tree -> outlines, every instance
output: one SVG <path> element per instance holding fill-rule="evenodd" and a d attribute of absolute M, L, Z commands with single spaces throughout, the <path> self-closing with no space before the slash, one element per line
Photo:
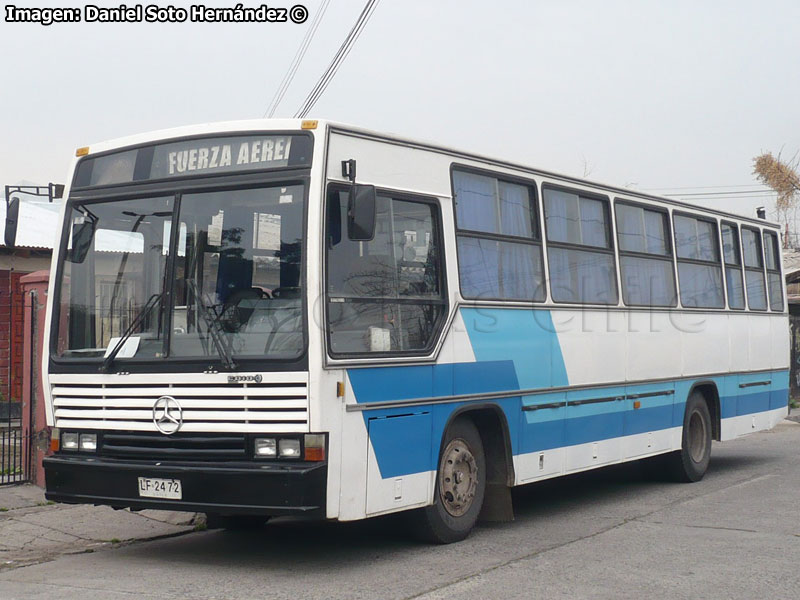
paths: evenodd
<path fill-rule="evenodd" d="M 788 225 L 790 212 L 797 207 L 798 194 L 800 194 L 800 175 L 798 175 L 798 155 L 789 160 L 782 160 L 780 153 L 776 156 L 770 152 L 761 154 L 753 159 L 754 168 L 753 173 L 760 182 L 777 192 L 776 205 L 778 218 L 783 225 Z"/>

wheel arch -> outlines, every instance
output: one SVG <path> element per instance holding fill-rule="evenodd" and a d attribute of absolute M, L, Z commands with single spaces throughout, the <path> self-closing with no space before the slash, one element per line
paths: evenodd
<path fill-rule="evenodd" d="M 515 478 L 510 433 L 507 418 L 501 407 L 495 403 L 481 403 L 462 406 L 452 412 L 447 421 L 441 435 L 439 451 L 437 456 L 441 456 L 447 432 L 453 422 L 460 418 L 468 418 L 477 429 L 483 443 L 487 469 L 487 484 L 502 484 L 509 487 L 514 486 Z"/>
<path fill-rule="evenodd" d="M 721 441 L 721 416 L 720 397 L 716 382 L 712 380 L 700 380 L 693 383 L 687 395 L 687 400 L 696 391 L 702 394 L 706 401 L 710 413 L 712 424 L 712 438 L 717 441 Z"/>

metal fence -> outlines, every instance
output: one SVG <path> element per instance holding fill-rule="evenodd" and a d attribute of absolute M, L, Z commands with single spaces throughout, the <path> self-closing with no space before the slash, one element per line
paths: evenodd
<path fill-rule="evenodd" d="M 31 472 L 31 438 L 29 432 L 22 427 L 22 348 L 23 306 L 26 299 L 19 286 L 19 276 L 11 270 L 0 273 L 0 373 L 0 485 L 19 483 L 29 480 Z"/>
<path fill-rule="evenodd" d="M 789 319 L 791 340 L 790 359 L 790 400 L 794 402 L 800 401 L 800 315 L 796 305 L 789 304 L 790 314 Z"/>
<path fill-rule="evenodd" d="M 31 438 L 19 425 L 8 428 L 4 424 L 0 429 L 0 485 L 26 482 L 31 471 Z"/>

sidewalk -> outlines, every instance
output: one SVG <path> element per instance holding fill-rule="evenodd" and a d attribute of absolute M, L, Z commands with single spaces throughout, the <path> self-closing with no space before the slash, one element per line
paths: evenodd
<path fill-rule="evenodd" d="M 0 486 L 0 571 L 30 564 L 52 560 L 60 555 L 96 551 L 138 541 L 184 534 L 194 529 L 194 513 L 147 510 L 138 512 L 85 505 L 52 504 L 45 500 L 43 491 L 38 486 L 26 485 Z"/>

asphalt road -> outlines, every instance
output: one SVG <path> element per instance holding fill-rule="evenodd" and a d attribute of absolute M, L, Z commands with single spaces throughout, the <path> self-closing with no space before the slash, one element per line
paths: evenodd
<path fill-rule="evenodd" d="M 207 531 L 84 554 L 65 556 L 45 563 L 0 573 L 0 598 L 34 600 L 151 598 L 155 599 L 352 598 L 546 598 L 800 598 L 800 424 L 783 423 L 773 431 L 714 446 L 710 469 L 704 480 L 695 484 L 664 483 L 650 463 L 634 463 L 515 489 L 514 501 L 517 517 L 514 523 L 479 527 L 467 541 L 449 546 L 423 546 L 407 538 L 402 519 L 387 518 L 351 524 L 275 522 L 258 532 Z"/>

